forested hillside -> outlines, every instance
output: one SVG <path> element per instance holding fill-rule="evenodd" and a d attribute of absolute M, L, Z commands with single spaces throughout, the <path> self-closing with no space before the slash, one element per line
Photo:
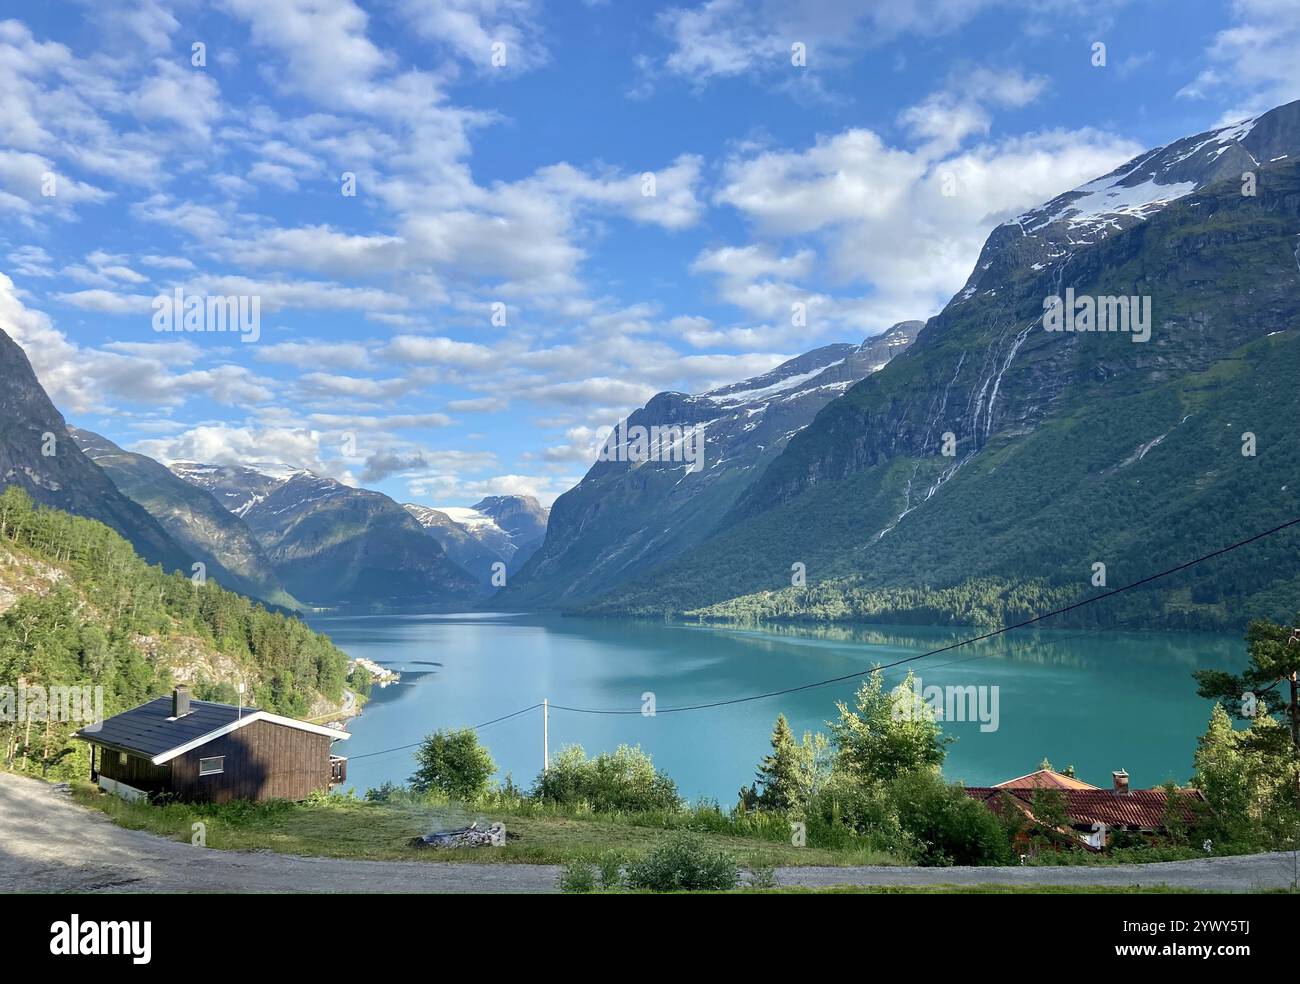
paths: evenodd
<path fill-rule="evenodd" d="M 23 490 L 11 486 L 0 493 L 0 686 L 17 689 L 21 678 L 29 688 L 58 686 L 103 687 L 104 714 L 111 715 L 169 690 L 175 682 L 190 681 L 199 697 L 234 700 L 236 681 L 246 682 L 248 704 L 298 717 L 327 701 L 336 703 L 342 695 L 348 657 L 328 640 L 297 619 L 265 608 L 210 582 L 203 586 L 145 563 L 122 537 L 100 523 L 34 504 Z M 0 723 L 3 764 L 64 775 L 85 766 L 84 746 L 67 738 L 82 722 L 15 721 L 12 711 Z"/>

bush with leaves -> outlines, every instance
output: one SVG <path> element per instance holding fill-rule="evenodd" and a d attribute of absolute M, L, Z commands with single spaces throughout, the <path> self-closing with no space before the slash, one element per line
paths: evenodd
<path fill-rule="evenodd" d="M 883 782 L 865 782 L 837 772 L 811 800 L 806 813 L 807 833 L 810 843 L 817 846 L 843 847 L 856 838 L 864 847 L 883 852 L 910 855 L 910 843 L 901 826 L 896 809 Z"/>
<path fill-rule="evenodd" d="M 580 859 L 568 862 L 562 870 L 559 877 L 559 886 L 562 892 L 572 894 L 586 894 L 594 891 L 596 887 L 596 878 L 592 864 L 588 861 Z"/>
<path fill-rule="evenodd" d="M 837 750 L 836 769 L 860 780 L 885 781 L 895 777 L 941 767 L 946 755 L 946 748 L 954 740 L 944 736 L 928 703 L 917 693 L 914 675 L 910 671 L 902 684 L 892 690 L 886 690 L 883 672 L 875 669 L 858 690 L 852 710 L 843 702 L 838 702 L 839 719 L 831 723 L 832 739 Z"/>
<path fill-rule="evenodd" d="M 1010 848 L 1003 828 L 997 817 L 980 802 L 969 797 L 960 785 L 946 783 L 937 771 L 921 770 L 897 778 L 889 784 L 889 796 L 897 812 L 900 824 L 915 846 L 915 857 L 919 864 L 940 866 L 1006 864 L 1010 857 Z"/>
<path fill-rule="evenodd" d="M 597 861 L 601 889 L 610 890 L 619 888 L 622 884 L 624 859 L 623 854 L 611 851 L 601 854 Z"/>
<path fill-rule="evenodd" d="M 659 892 L 703 890 L 729 890 L 735 888 L 739 880 L 739 870 L 735 858 L 725 852 L 709 848 L 701 836 L 687 832 L 676 832 L 644 858 L 628 866 L 626 880 L 629 887 Z"/>
<path fill-rule="evenodd" d="M 415 753 L 417 769 L 408 780 L 413 791 L 423 793 L 436 790 L 455 800 L 472 801 L 488 791 L 490 778 L 496 770 L 496 766 L 488 750 L 480 744 L 476 733 L 472 729 L 452 730 L 443 729 L 426 737 Z"/>
<path fill-rule="evenodd" d="M 775 888 L 778 884 L 776 876 L 776 867 L 769 863 L 751 865 L 749 883 L 751 888 L 766 890 Z"/>
<path fill-rule="evenodd" d="M 566 805 L 586 804 L 594 812 L 670 810 L 680 809 L 682 801 L 674 781 L 663 772 L 655 769 L 651 757 L 637 746 L 620 745 L 614 753 L 602 753 L 589 760 L 580 744 L 562 748 L 546 770 L 537 776 L 532 793 L 534 799 Z"/>

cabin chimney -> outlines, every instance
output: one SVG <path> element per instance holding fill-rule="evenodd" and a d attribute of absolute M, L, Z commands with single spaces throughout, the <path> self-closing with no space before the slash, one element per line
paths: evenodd
<path fill-rule="evenodd" d="M 1129 775 L 1125 770 L 1121 769 L 1113 772 L 1113 792 L 1117 795 L 1127 795 L 1129 792 Z"/>
<path fill-rule="evenodd" d="M 181 685 L 174 688 L 172 698 L 172 718 L 180 718 L 190 713 L 190 693 L 188 687 Z"/>

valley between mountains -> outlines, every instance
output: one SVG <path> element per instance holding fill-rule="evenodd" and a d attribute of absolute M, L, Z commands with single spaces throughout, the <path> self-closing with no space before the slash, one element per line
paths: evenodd
<path fill-rule="evenodd" d="M 372 612 L 469 609 L 556 610 L 598 615 L 999 624 L 1088 596 L 1099 563 L 1114 586 L 1300 515 L 1297 373 L 1300 369 L 1300 103 L 1289 103 L 1255 118 L 1161 146 L 992 230 L 966 285 L 930 320 L 902 322 L 873 339 L 818 347 L 762 375 L 695 394 L 662 392 L 630 415 L 582 480 L 548 508 L 526 495 L 489 496 L 469 507 L 404 502 L 279 461 L 156 461 L 63 420 L 14 341 L 0 335 L 4 414 L 0 477 L 44 504 L 105 523 L 126 538 L 146 561 L 207 578 L 279 609 Z M 1286 563 L 1300 543 L 1291 529 L 1257 548 L 1117 601 L 1104 617 L 1166 628 L 1237 628 L 1251 617 L 1286 617 L 1299 584 Z M 1048 332 L 1043 325 L 1044 301 L 1069 287 L 1078 295 L 1147 299 L 1152 313 L 1149 341 L 1115 332 Z M 621 434 L 642 426 L 702 438 L 703 467 L 618 453 Z M 1242 173 L 1256 174 L 1257 190 L 1243 195 Z"/>

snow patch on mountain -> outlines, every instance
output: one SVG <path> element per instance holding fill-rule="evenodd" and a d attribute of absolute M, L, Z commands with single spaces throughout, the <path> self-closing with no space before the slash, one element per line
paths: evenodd
<path fill-rule="evenodd" d="M 467 507 L 437 506 L 432 508 L 444 514 L 454 522 L 470 530 L 477 532 L 487 530 L 499 531 L 504 535 L 508 535 L 501 529 L 493 518 L 482 513 L 475 509 Z"/>
<path fill-rule="evenodd" d="M 815 378 L 835 366 L 842 365 L 845 360 L 841 358 L 827 364 L 806 372 L 793 374 L 770 384 L 757 388 L 745 390 L 736 390 L 727 386 L 701 395 L 723 406 L 733 406 L 741 404 L 750 404 L 799 388 L 802 384 Z"/>

